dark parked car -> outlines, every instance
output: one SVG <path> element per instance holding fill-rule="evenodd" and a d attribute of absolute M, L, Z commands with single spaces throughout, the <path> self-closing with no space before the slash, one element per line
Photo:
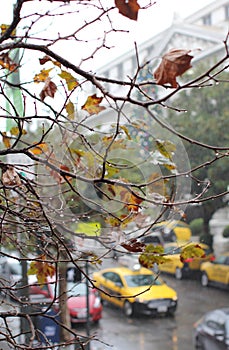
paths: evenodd
<path fill-rule="evenodd" d="M 194 325 L 194 344 L 196 349 L 209 350 L 229 350 L 229 308 L 221 308 L 223 309 L 218 309 L 211 311 L 207 313 L 198 321 Z"/>

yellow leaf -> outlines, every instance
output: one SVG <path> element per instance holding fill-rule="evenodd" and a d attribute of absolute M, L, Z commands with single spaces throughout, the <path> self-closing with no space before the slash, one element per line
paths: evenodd
<path fill-rule="evenodd" d="M 164 163 L 163 166 L 167 169 L 171 171 L 171 170 L 175 170 L 176 168 L 177 167 L 173 164 Z"/>
<path fill-rule="evenodd" d="M 82 110 L 86 110 L 90 115 L 97 114 L 106 108 L 98 105 L 102 102 L 103 97 L 97 97 L 95 93 L 94 95 L 88 96 L 88 97 L 85 103 L 81 108 Z"/>
<path fill-rule="evenodd" d="M 110 178 L 111 177 L 116 174 L 120 172 L 121 171 L 113 166 L 107 165 L 106 163 L 106 177 Z"/>
<path fill-rule="evenodd" d="M 165 157 L 171 160 L 172 158 L 173 153 L 176 149 L 176 146 L 172 143 L 168 141 L 163 141 L 157 140 L 156 142 L 157 150 Z"/>
<path fill-rule="evenodd" d="M 73 120 L 75 116 L 75 111 L 74 104 L 70 101 L 66 104 L 65 108 L 67 112 L 68 116 L 70 120 Z"/>
<path fill-rule="evenodd" d="M 51 69 L 42 69 L 38 75 L 37 73 L 34 77 L 34 82 L 36 83 L 45 82 L 46 80 L 49 76 L 50 71 L 54 68 L 49 68 Z"/>
<path fill-rule="evenodd" d="M 38 155 L 44 153 L 46 153 L 47 152 L 49 148 L 47 144 L 46 143 L 42 143 L 40 144 L 39 144 L 35 146 L 31 149 L 30 148 L 30 153 L 31 151 L 34 155 Z"/>
<path fill-rule="evenodd" d="M 128 139 L 131 140 L 132 139 L 126 126 L 120 125 L 120 127 L 125 133 Z"/>
<path fill-rule="evenodd" d="M 203 258 L 205 257 L 205 253 L 204 248 L 203 250 L 199 244 L 192 243 L 194 244 L 190 244 L 183 249 L 180 255 L 180 259 L 182 262 L 188 259 L 199 258 Z"/>
<path fill-rule="evenodd" d="M 0 28 L 1 30 L 1 35 L 3 35 L 7 30 L 10 26 L 10 25 L 5 24 L 1 24 Z M 11 36 L 15 36 L 16 34 L 16 29 L 15 29 L 11 32 Z"/>
<path fill-rule="evenodd" d="M 117 227 L 120 226 L 121 222 L 119 219 L 111 216 L 107 216 L 105 219 L 105 222 L 111 226 L 113 227 Z"/>
<path fill-rule="evenodd" d="M 79 85 L 78 81 L 73 77 L 71 73 L 62 70 L 60 74 L 59 75 L 61 78 L 65 80 L 69 91 L 73 90 L 73 89 Z"/>
<path fill-rule="evenodd" d="M 169 261 L 170 259 L 164 256 L 164 248 L 161 246 L 160 245 L 156 246 L 152 244 L 148 244 L 147 246 L 146 244 L 145 250 L 139 257 L 139 263 L 143 266 L 147 268 L 153 268 L 154 264 L 162 264 Z"/>
<path fill-rule="evenodd" d="M 18 136 L 20 132 L 24 135 L 27 134 L 26 130 L 22 129 L 23 130 L 19 130 L 19 128 L 15 126 L 16 127 L 12 127 L 10 130 L 11 135 L 16 136 Z"/>
<path fill-rule="evenodd" d="M 43 254 L 40 259 L 44 260 L 42 261 L 34 261 L 30 263 L 30 266 L 27 272 L 28 275 L 36 275 L 38 283 L 42 285 L 47 281 L 47 277 L 53 277 L 55 273 L 55 266 L 45 261 L 45 257 Z"/>
<path fill-rule="evenodd" d="M 6 135 L 6 132 L 2 132 L 2 139 L 4 144 L 6 148 L 10 148 L 11 146 L 10 142 L 10 138 Z"/>

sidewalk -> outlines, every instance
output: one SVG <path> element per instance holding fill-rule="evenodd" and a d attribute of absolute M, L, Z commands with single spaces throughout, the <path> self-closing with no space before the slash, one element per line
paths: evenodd
<path fill-rule="evenodd" d="M 14 346 L 10 346 L 8 342 L 5 340 L 7 335 L 9 335 L 9 329 L 8 331 L 4 322 L 3 318 L 0 318 L 0 350 L 5 350 L 14 349 Z M 11 315 L 16 315 L 18 312 L 18 307 L 12 302 L 0 296 L 0 312 L 2 313 L 6 312 L 7 313 L 11 312 L 13 314 Z M 19 317 L 15 316 L 11 316 L 13 317 L 7 317 L 6 321 L 12 335 L 9 336 L 18 336 L 20 333 L 20 321 Z M 20 338 L 16 338 L 17 342 Z"/>

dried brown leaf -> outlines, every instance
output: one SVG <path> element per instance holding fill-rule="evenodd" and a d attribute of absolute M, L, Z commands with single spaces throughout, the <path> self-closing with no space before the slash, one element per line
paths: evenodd
<path fill-rule="evenodd" d="M 193 56 L 189 55 L 189 54 L 191 50 L 177 49 L 173 49 L 167 53 L 163 55 L 162 60 L 160 64 L 154 73 L 154 76 L 158 85 L 163 85 L 167 83 L 171 84 L 172 87 L 175 88 L 178 86 L 176 79 L 179 75 L 180 76 L 191 67 L 190 63 Z"/>
<path fill-rule="evenodd" d="M 21 186 L 21 182 L 20 178 L 15 169 L 13 166 L 7 166 L 2 172 L 2 181 L 3 185 L 8 186 Z"/>
<path fill-rule="evenodd" d="M 137 20 L 138 16 L 138 12 L 140 8 L 140 6 L 137 1 L 138 0 L 115 0 L 115 4 L 121 14 L 126 17 L 133 20 Z"/>
<path fill-rule="evenodd" d="M 42 101 L 47 97 L 55 98 L 54 97 L 57 90 L 57 87 L 55 83 L 51 81 L 52 80 L 48 77 L 45 82 L 45 84 L 40 94 L 40 97 Z"/>

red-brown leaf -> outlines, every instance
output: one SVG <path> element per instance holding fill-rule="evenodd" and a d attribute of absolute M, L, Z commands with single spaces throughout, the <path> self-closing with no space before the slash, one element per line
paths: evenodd
<path fill-rule="evenodd" d="M 162 60 L 160 64 L 154 73 L 154 76 L 158 85 L 163 85 L 167 83 L 170 83 L 173 88 L 176 88 L 178 84 L 177 85 L 176 77 L 180 76 L 191 67 L 190 62 L 193 57 L 193 56 L 189 55 L 190 50 L 178 49 L 173 49 L 164 55 L 163 54 Z"/>
<path fill-rule="evenodd" d="M 55 83 L 51 81 L 52 80 L 48 77 L 45 82 L 44 88 L 42 90 L 40 94 L 40 97 L 42 101 L 48 96 L 54 98 L 55 94 L 57 90 L 57 87 Z"/>
<path fill-rule="evenodd" d="M 115 0 L 115 4 L 121 14 L 126 17 L 133 20 L 137 20 L 138 16 L 138 12 L 140 8 L 139 3 L 138 5 L 137 0 Z"/>
<path fill-rule="evenodd" d="M 144 250 L 145 246 L 144 244 L 140 242 L 135 239 L 132 239 L 128 244 L 124 243 L 120 244 L 122 245 L 122 247 L 131 252 L 142 252 Z"/>

